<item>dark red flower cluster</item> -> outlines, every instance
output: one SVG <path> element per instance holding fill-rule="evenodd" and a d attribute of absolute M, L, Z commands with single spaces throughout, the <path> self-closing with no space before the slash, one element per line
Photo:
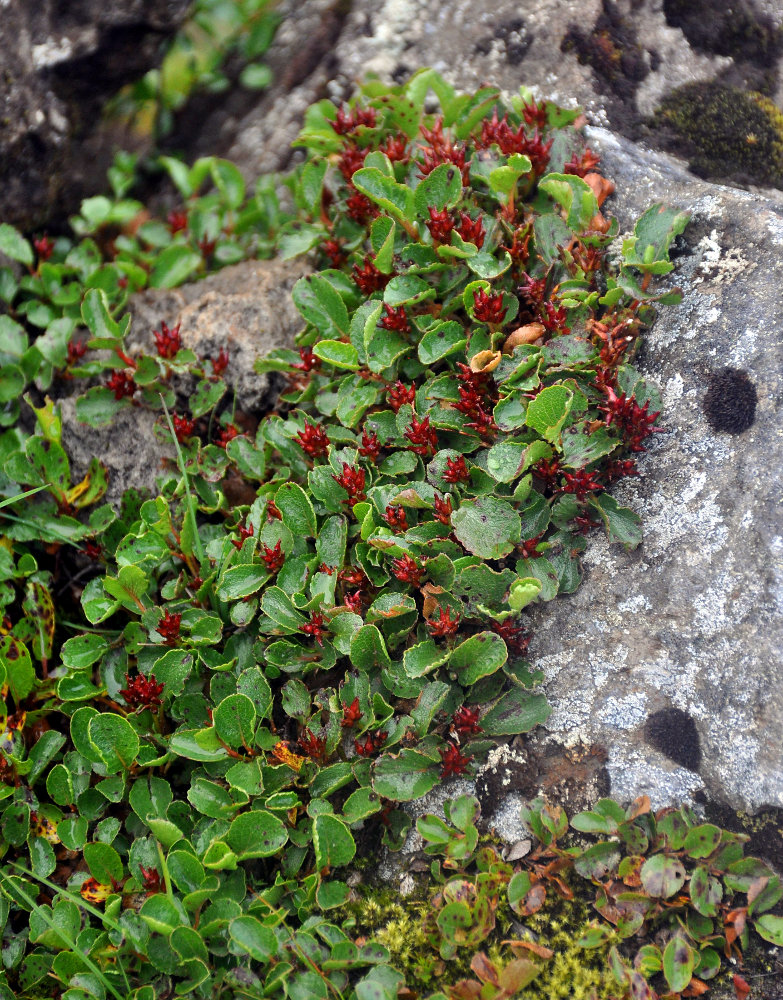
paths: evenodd
<path fill-rule="evenodd" d="M 451 233 L 454 228 L 454 223 L 447 209 L 438 210 L 428 207 L 429 220 L 425 223 L 433 239 L 437 243 L 449 243 Z"/>
<path fill-rule="evenodd" d="M 387 505 L 385 510 L 384 519 L 390 528 L 400 531 L 406 531 L 408 527 L 406 512 L 402 506 L 396 505 Z"/>
<path fill-rule="evenodd" d="M 558 489 L 560 477 L 562 473 L 560 466 L 559 460 L 555 458 L 550 461 L 542 460 L 534 466 L 532 470 L 535 476 L 541 480 L 545 488 L 552 490 Z"/>
<path fill-rule="evenodd" d="M 267 569 L 270 573 L 275 574 L 279 572 L 283 565 L 285 560 L 285 556 L 281 549 L 281 542 L 279 539 L 273 548 L 264 544 L 261 557 L 264 562 Z"/>
<path fill-rule="evenodd" d="M 432 129 L 422 128 L 421 133 L 430 146 L 420 146 L 424 161 L 419 167 L 420 176 L 426 176 L 438 166 L 445 163 L 450 163 L 459 169 L 463 185 L 467 185 L 470 164 L 466 162 L 466 150 L 463 143 L 452 143 L 443 133 L 443 123 L 442 118 L 438 118 Z"/>
<path fill-rule="evenodd" d="M 124 398 L 129 398 L 133 396 L 137 388 L 133 375 L 126 371 L 114 371 L 107 382 L 106 387 L 113 392 L 116 401 L 118 401 Z"/>
<path fill-rule="evenodd" d="M 410 329 L 404 306 L 396 307 L 392 307 L 384 303 L 383 307 L 385 314 L 380 320 L 378 325 L 384 329 L 397 331 L 401 333 L 408 333 Z"/>
<path fill-rule="evenodd" d="M 232 543 L 237 549 L 241 549 L 246 539 L 254 535 L 254 529 L 252 525 L 247 526 L 240 524 L 237 527 L 239 537 L 236 539 L 232 539 Z"/>
<path fill-rule="evenodd" d="M 528 558 L 533 559 L 538 558 L 543 554 L 537 551 L 537 547 L 543 537 L 543 533 L 524 540 L 515 548 L 518 555 L 523 558 Z"/>
<path fill-rule="evenodd" d="M 452 717 L 452 726 L 461 741 L 482 731 L 479 721 L 480 713 L 478 706 L 470 707 L 463 705 L 456 711 Z"/>
<path fill-rule="evenodd" d="M 488 293 L 483 289 L 479 289 L 473 292 L 474 306 L 474 314 L 476 321 L 495 325 L 502 324 L 506 314 L 506 308 L 503 304 L 503 293 Z"/>
<path fill-rule="evenodd" d="M 646 451 L 641 442 L 651 434 L 663 431 L 653 426 L 661 411 L 649 413 L 649 400 L 641 407 L 633 397 L 627 397 L 625 393 L 617 394 L 609 383 L 604 389 L 608 401 L 599 407 L 606 415 L 605 422 L 608 426 L 613 424 L 618 426 L 625 442 L 634 453 Z"/>
<path fill-rule="evenodd" d="M 343 717 L 341 724 L 343 728 L 351 728 L 362 718 L 363 714 L 360 708 L 358 696 L 353 699 L 350 705 L 342 701 Z"/>
<path fill-rule="evenodd" d="M 393 386 L 389 386 L 387 390 L 387 400 L 390 407 L 396 414 L 404 404 L 414 405 L 416 390 L 414 385 L 406 386 L 399 379 Z"/>
<path fill-rule="evenodd" d="M 569 161 L 565 163 L 562 173 L 571 174 L 584 178 L 585 175 L 593 171 L 600 161 L 600 157 L 595 154 L 592 150 L 586 148 L 581 155 L 575 152 Z"/>
<path fill-rule="evenodd" d="M 365 429 L 363 429 L 358 453 L 362 456 L 373 460 L 377 459 L 380 453 L 381 446 L 375 432 L 370 433 Z"/>
<path fill-rule="evenodd" d="M 343 603 L 353 614 L 361 615 L 364 603 L 364 596 L 361 590 L 356 590 L 353 594 L 349 593 L 345 593 Z"/>
<path fill-rule="evenodd" d="M 502 153 L 507 156 L 515 153 L 527 155 L 530 159 L 535 173 L 540 175 L 546 169 L 553 140 L 544 143 L 540 131 L 545 125 L 537 126 L 532 137 L 528 137 L 525 131 L 525 125 L 520 125 L 516 131 L 509 125 L 506 114 L 498 121 L 496 108 L 491 119 L 483 121 L 481 135 L 476 142 L 477 148 L 486 148 L 493 144 L 497 145 Z M 525 122 L 529 126 L 532 122 Z"/>
<path fill-rule="evenodd" d="M 361 568 L 353 566 L 349 566 L 338 573 L 338 578 L 340 582 L 347 586 L 356 586 L 363 587 L 368 583 L 367 578 Z"/>
<path fill-rule="evenodd" d="M 300 362 L 292 365 L 293 368 L 306 372 L 319 368 L 321 363 L 319 358 L 315 357 L 312 347 L 307 346 L 299 348 Z"/>
<path fill-rule="evenodd" d="M 92 540 L 88 540 L 83 544 L 82 548 L 85 555 L 93 561 L 99 561 L 102 555 L 102 548 L 99 543 Z"/>
<path fill-rule="evenodd" d="M 447 526 L 451 524 L 452 504 L 451 496 L 447 495 L 444 497 L 435 496 L 435 516 L 438 521 Z"/>
<path fill-rule="evenodd" d="M 229 360 L 229 353 L 226 347 L 222 347 L 219 352 L 217 358 L 211 359 L 212 365 L 213 375 L 217 377 L 221 376 L 228 366 Z"/>
<path fill-rule="evenodd" d="M 174 428 L 175 436 L 178 442 L 182 443 L 188 438 L 193 435 L 195 427 L 195 421 L 188 417 L 174 414 L 172 420 Z"/>
<path fill-rule="evenodd" d="M 544 304 L 544 309 L 540 316 L 541 322 L 547 331 L 551 333 L 566 334 L 570 332 L 570 328 L 567 323 L 567 312 L 564 307 L 556 308 L 552 302 L 548 301 Z"/>
<path fill-rule="evenodd" d="M 451 776 L 459 776 L 465 774 L 472 757 L 468 756 L 462 754 L 457 744 L 451 741 L 447 741 L 445 748 L 439 750 L 442 762 L 441 773 L 441 778 L 447 778 Z"/>
<path fill-rule="evenodd" d="M 443 478 L 446 482 L 453 483 L 466 482 L 470 480 L 470 474 L 465 461 L 464 456 L 461 455 L 456 459 L 447 458 L 447 465 L 446 469 L 443 473 Z"/>
<path fill-rule="evenodd" d="M 338 241 L 333 239 L 327 239 L 321 245 L 321 249 L 329 258 L 332 267 L 337 268 L 341 267 L 345 260 L 345 256 Z"/>
<path fill-rule="evenodd" d="M 364 108 L 355 107 L 347 110 L 343 104 L 337 110 L 336 118 L 331 123 L 334 130 L 338 135 L 346 135 L 361 126 L 372 128 L 376 123 L 376 111 L 372 108 Z"/>
<path fill-rule="evenodd" d="M 66 363 L 69 367 L 74 364 L 86 354 L 87 350 L 87 342 L 75 338 L 68 342 L 67 349 Z"/>
<path fill-rule="evenodd" d="M 352 145 L 348 145 L 342 152 L 338 161 L 338 167 L 346 181 L 351 181 L 353 174 L 364 166 L 364 161 L 369 151 L 368 149 L 361 149 Z"/>
<path fill-rule="evenodd" d="M 165 360 L 173 359 L 181 348 L 180 323 L 170 329 L 165 322 L 161 322 L 161 331 L 154 331 L 154 337 L 158 355 Z"/>
<path fill-rule="evenodd" d="M 206 235 L 197 244 L 200 251 L 205 261 L 213 255 L 216 247 L 217 240 L 208 238 Z"/>
<path fill-rule="evenodd" d="M 475 373 L 465 364 L 457 363 L 460 401 L 453 407 L 473 419 L 466 425 L 475 429 L 481 434 L 487 434 L 494 433 L 497 429 L 493 415 L 494 404 L 497 398 L 495 386 L 490 376 L 484 373 Z"/>
<path fill-rule="evenodd" d="M 170 645 L 175 645 L 180 635 L 180 629 L 182 613 L 172 613 L 167 610 L 156 627 L 156 631 L 164 638 L 165 644 Z"/>
<path fill-rule="evenodd" d="M 595 477 L 597 473 L 588 471 L 584 469 L 580 469 L 573 473 L 563 473 L 564 484 L 562 488 L 564 493 L 575 495 L 578 501 L 583 502 L 590 493 L 600 490 L 604 487 Z"/>
<path fill-rule="evenodd" d="M 33 244 L 38 258 L 39 264 L 49 260 L 55 248 L 55 242 L 45 234 L 39 238 L 33 240 Z"/>
<path fill-rule="evenodd" d="M 459 627 L 460 617 L 457 613 L 453 619 L 451 616 L 451 612 L 449 608 L 439 607 L 439 616 L 437 619 L 433 617 L 427 622 L 427 626 L 431 633 L 435 637 L 451 637 L 455 635 Z"/>
<path fill-rule="evenodd" d="M 215 440 L 215 444 L 219 447 L 225 449 L 228 443 L 239 435 L 239 430 L 234 424 L 230 423 L 218 431 Z"/>
<path fill-rule="evenodd" d="M 455 229 L 464 242 L 474 244 L 478 250 L 482 248 L 486 235 L 483 222 L 480 216 L 474 221 L 466 211 L 460 211 L 460 224 Z"/>
<path fill-rule="evenodd" d="M 355 221 L 361 225 L 363 225 L 378 215 L 378 208 L 368 198 L 357 190 L 353 189 L 346 201 L 346 214 Z"/>
<path fill-rule="evenodd" d="M 604 476 L 608 484 L 624 477 L 639 475 L 635 460 L 631 459 L 614 459 L 609 462 L 604 470 Z"/>
<path fill-rule="evenodd" d="M 168 213 L 167 219 L 170 232 L 173 235 L 179 232 L 187 230 L 188 226 L 188 216 L 185 211 L 173 210 Z"/>
<path fill-rule="evenodd" d="M 518 289 L 520 296 L 537 308 L 542 306 L 546 295 L 546 279 L 534 279 L 526 273 L 524 273 L 521 280 L 522 282 Z"/>
<path fill-rule="evenodd" d="M 366 496 L 364 492 L 365 486 L 365 472 L 362 468 L 352 469 L 347 463 L 343 462 L 343 469 L 340 475 L 331 477 L 349 494 L 346 502 L 351 505 L 365 500 Z"/>
<path fill-rule="evenodd" d="M 406 135 L 398 132 L 394 136 L 390 136 L 383 145 L 379 146 L 379 151 L 383 153 L 388 157 L 390 161 L 404 163 L 410 159 L 410 155 L 408 151 L 408 139 Z"/>
<path fill-rule="evenodd" d="M 305 755 L 316 761 L 324 761 L 326 754 L 326 746 L 325 739 L 314 734 L 309 728 L 305 728 L 299 737 L 298 742 L 298 746 Z"/>
<path fill-rule="evenodd" d="M 357 755 L 364 757 L 368 757 L 372 756 L 380 750 L 388 735 L 387 731 L 376 731 L 367 734 L 364 741 L 357 739 L 354 740 L 354 744 Z"/>
<path fill-rule="evenodd" d="M 323 615 L 317 612 L 312 612 L 310 616 L 310 620 L 301 626 L 301 631 L 313 637 L 320 647 L 323 645 L 323 640 L 326 630 L 325 621 Z"/>
<path fill-rule="evenodd" d="M 399 558 L 392 559 L 391 565 L 394 576 L 399 580 L 409 584 L 414 587 L 419 587 L 423 571 L 409 555 L 406 554 Z"/>
<path fill-rule="evenodd" d="M 512 619 L 508 618 L 500 622 L 493 622 L 491 626 L 492 631 L 499 635 L 504 641 L 510 654 L 521 657 L 526 653 L 532 637 L 531 633 L 526 629 L 517 625 Z"/>
<path fill-rule="evenodd" d="M 127 687 L 119 691 L 128 706 L 134 709 L 159 707 L 161 703 L 160 696 L 164 689 L 164 684 L 158 684 L 153 674 L 146 676 L 139 674 L 132 678 L 125 673 Z"/>
<path fill-rule="evenodd" d="M 326 454 L 330 442 L 326 431 L 319 425 L 310 424 L 306 419 L 305 421 L 304 430 L 298 433 L 295 439 L 309 457 L 314 458 Z"/>
<path fill-rule="evenodd" d="M 438 444 L 436 429 L 430 426 L 429 417 L 425 417 L 420 421 L 414 413 L 411 420 L 411 425 L 405 433 L 405 437 L 410 441 L 409 450 L 422 456 L 433 455 L 437 452 Z"/>
<path fill-rule="evenodd" d="M 548 123 L 548 119 L 546 103 L 538 104 L 534 99 L 528 104 L 524 104 L 522 111 L 524 120 L 527 125 L 534 125 L 541 130 L 546 127 Z"/>
<path fill-rule="evenodd" d="M 361 292 L 365 295 L 370 295 L 374 292 L 384 288 L 391 278 L 391 275 L 385 274 L 376 267 L 368 254 L 364 258 L 362 269 L 355 264 L 351 267 L 354 280 Z"/>
<path fill-rule="evenodd" d="M 156 868 L 149 868 L 139 865 L 140 872 L 142 876 L 142 889 L 148 896 L 160 893 L 162 890 L 161 878 L 160 874 Z"/>

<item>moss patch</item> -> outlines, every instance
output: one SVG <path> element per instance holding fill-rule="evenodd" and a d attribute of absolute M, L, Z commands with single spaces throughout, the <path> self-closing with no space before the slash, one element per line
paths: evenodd
<path fill-rule="evenodd" d="M 672 92 L 662 103 L 656 112 L 653 126 L 659 133 L 665 147 L 689 159 L 691 169 L 698 176 L 713 180 L 732 180 L 742 183 L 769 184 L 783 188 L 783 113 L 769 100 L 760 94 L 711 83 L 688 84 Z"/>

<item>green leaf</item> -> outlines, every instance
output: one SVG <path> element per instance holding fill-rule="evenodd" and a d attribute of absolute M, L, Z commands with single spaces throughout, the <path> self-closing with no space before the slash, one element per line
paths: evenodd
<path fill-rule="evenodd" d="M 561 430 L 573 404 L 573 394 L 568 388 L 558 385 L 543 388 L 530 402 L 527 409 L 526 423 L 548 441 L 555 443 L 559 438 Z"/>
<path fill-rule="evenodd" d="M 14 364 L 8 364 L 0 367 L 0 403 L 7 403 L 21 396 L 27 382 L 27 378 L 21 368 Z"/>
<path fill-rule="evenodd" d="M 352 835 L 346 824 L 339 817 L 325 813 L 316 816 L 313 825 L 313 844 L 315 852 L 316 866 L 319 870 L 336 867 L 341 867 L 350 863 L 356 852 L 356 846 Z"/>
<path fill-rule="evenodd" d="M 221 576 L 216 591 L 218 597 L 222 600 L 226 601 L 242 599 L 257 592 L 269 578 L 270 574 L 263 564 L 242 564 L 229 567 Z"/>
<path fill-rule="evenodd" d="M 0 228 L 0 252 L 13 260 L 29 267 L 33 265 L 34 259 L 33 249 L 30 244 L 14 227 L 7 223 L 1 223 Z"/>
<path fill-rule="evenodd" d="M 266 964 L 278 952 L 278 943 L 273 929 L 264 925 L 261 921 L 251 915 L 242 915 L 231 920 L 228 926 L 229 936 L 236 946 L 256 961 Z"/>
<path fill-rule="evenodd" d="M 111 713 L 101 713 L 90 719 L 87 729 L 88 737 L 91 746 L 106 766 L 110 773 L 130 768 L 138 755 L 140 746 L 138 735 L 130 724 L 124 717 Z"/>
<path fill-rule="evenodd" d="M 391 800 L 402 802 L 420 798 L 434 787 L 439 781 L 438 769 L 434 761 L 417 751 L 405 749 L 395 755 L 385 754 L 378 759 L 374 767 L 372 777 L 372 786 L 376 793 Z"/>
<path fill-rule="evenodd" d="M 405 184 L 400 184 L 377 168 L 373 167 L 367 167 L 356 171 L 351 178 L 354 187 L 372 201 L 390 214 L 395 219 L 402 222 L 411 222 L 414 214 L 414 193 Z"/>
<path fill-rule="evenodd" d="M 492 708 L 482 717 L 481 724 L 483 732 L 489 736 L 497 736 L 514 735 L 530 731 L 537 725 L 545 723 L 552 710 L 543 694 L 532 695 L 522 689 L 515 687 L 502 695 Z"/>
<path fill-rule="evenodd" d="M 436 290 L 426 280 L 415 274 L 394 276 L 388 283 L 384 291 L 383 301 L 390 306 L 397 307 L 402 305 L 413 306 L 436 296 Z"/>
<path fill-rule="evenodd" d="M 690 982 L 696 963 L 696 955 L 684 938 L 677 936 L 669 941 L 664 950 L 663 957 L 663 968 L 664 976 L 669 987 L 672 991 L 679 992 L 685 989 Z"/>
<path fill-rule="evenodd" d="M 579 469 L 611 453 L 620 443 L 617 437 L 612 436 L 605 426 L 590 430 L 589 421 L 581 421 L 565 429 L 562 435 L 563 465 Z"/>
<path fill-rule="evenodd" d="M 766 913 L 754 921 L 754 926 L 758 934 L 765 940 L 779 947 L 783 947 L 783 917 Z"/>
<path fill-rule="evenodd" d="M 239 815 L 233 820 L 226 836 L 226 841 L 239 860 L 268 857 L 277 853 L 286 843 L 288 836 L 284 823 L 269 811 L 255 809 Z"/>
<path fill-rule="evenodd" d="M 350 659 L 354 666 L 369 673 L 378 668 L 388 667 L 391 662 L 382 634 L 374 624 L 365 624 L 352 637 L 350 649 Z"/>
<path fill-rule="evenodd" d="M 113 881 L 118 883 L 122 880 L 124 872 L 123 865 L 119 854 L 114 848 L 107 844 L 99 842 L 85 844 L 83 856 L 92 876 L 100 883 L 104 885 L 111 885 Z"/>
<path fill-rule="evenodd" d="M 33 668 L 29 652 L 25 644 L 9 634 L 0 637 L 0 662 L 5 672 L 5 682 L 8 683 L 10 693 L 18 706 L 31 692 L 35 683 L 35 672 Z"/>
<path fill-rule="evenodd" d="M 358 352 L 353 345 L 336 340 L 320 340 L 313 348 L 314 355 L 323 361 L 337 368 L 355 371 L 360 367 Z"/>
<path fill-rule="evenodd" d="M 529 444 L 504 441 L 491 447 L 487 454 L 487 472 L 498 482 L 510 483 L 521 476 L 530 466 L 535 464 L 541 459 L 547 457 L 551 454 L 551 447 L 542 441 L 535 441 Z"/>
<path fill-rule="evenodd" d="M 275 502 L 282 515 L 283 522 L 291 531 L 295 537 L 315 537 L 317 531 L 316 518 L 312 503 L 306 492 L 296 483 L 290 482 L 282 485 L 275 495 Z"/>
<path fill-rule="evenodd" d="M 119 411 L 132 405 L 130 399 L 126 398 L 116 400 L 112 391 L 103 386 L 92 386 L 87 392 L 76 399 L 76 414 L 77 420 L 94 428 L 101 428 L 109 425 Z"/>
<path fill-rule="evenodd" d="M 119 340 L 121 331 L 119 326 L 111 315 L 106 294 L 101 289 L 90 289 L 85 296 L 81 308 L 81 316 L 94 338 L 113 340 Z"/>
<path fill-rule="evenodd" d="M 566 210 L 566 224 L 573 233 L 581 233 L 585 231 L 593 218 L 598 212 L 598 206 L 595 194 L 585 180 L 573 174 L 562 174 L 552 173 L 545 176 L 538 182 L 538 189 L 548 195 Z"/>
<path fill-rule="evenodd" d="M 158 893 L 147 898 L 141 908 L 139 914 L 153 932 L 168 935 L 177 927 L 187 923 L 187 919 L 180 903 L 179 906 L 165 895 Z"/>
<path fill-rule="evenodd" d="M 502 638 L 493 632 L 486 631 L 475 634 L 454 649 L 449 662 L 450 668 L 456 672 L 458 682 L 464 687 L 469 687 L 475 684 L 482 678 L 491 675 L 501 668 L 508 658 L 506 645 Z"/>
<path fill-rule="evenodd" d="M 154 266 L 150 276 L 149 283 L 152 288 L 173 288 L 184 283 L 202 265 L 203 259 L 200 254 L 188 247 L 180 245 L 173 245 L 164 249 L 156 256 Z"/>
<path fill-rule="evenodd" d="M 103 655 L 108 649 L 110 644 L 105 636 L 94 633 L 88 633 L 74 636 L 66 641 L 61 648 L 61 658 L 64 665 L 74 669 L 84 669 L 101 659 Z"/>
<path fill-rule="evenodd" d="M 462 325 L 455 321 L 445 321 L 436 323 L 426 331 L 419 342 L 417 351 L 419 359 L 423 365 L 432 365 L 446 357 L 461 351 L 466 345 L 466 333 Z"/>
<path fill-rule="evenodd" d="M 723 891 L 722 886 L 719 880 L 710 875 L 707 869 L 703 867 L 697 867 L 691 875 L 689 887 L 690 896 L 695 909 L 704 916 L 711 918 L 716 916 L 718 912 L 718 904 L 722 901 Z"/>
<path fill-rule="evenodd" d="M 256 709 L 250 698 L 243 694 L 236 693 L 226 696 L 213 711 L 212 721 L 216 732 L 222 742 L 235 749 L 241 746 L 249 749 L 254 741 L 256 718 Z"/>
<path fill-rule="evenodd" d="M 521 524 L 519 514 L 508 502 L 489 496 L 483 496 L 473 500 L 464 500 L 456 511 L 452 515 L 452 524 L 455 535 L 468 551 L 479 557 L 487 559 L 498 559 L 508 554 L 521 539 Z"/>
<path fill-rule="evenodd" d="M 403 665 L 405 672 L 409 677 L 416 678 L 431 672 L 448 661 L 450 656 L 450 650 L 444 647 L 438 646 L 432 639 L 428 639 L 405 649 L 403 656 Z"/>
<path fill-rule="evenodd" d="M 462 196 L 462 180 L 459 168 L 450 163 L 445 163 L 438 166 L 419 183 L 414 192 L 414 206 L 417 215 L 425 221 L 429 220 L 429 208 L 440 210 L 447 208 L 453 208 L 460 200 Z"/>
<path fill-rule="evenodd" d="M 614 498 L 608 494 L 602 493 L 597 496 L 593 495 L 589 497 L 589 504 L 596 509 L 604 523 L 610 542 L 620 542 L 630 548 L 634 548 L 640 544 L 642 540 L 641 518 L 629 508 L 620 506 Z"/>
<path fill-rule="evenodd" d="M 702 824 L 693 827 L 689 830 L 684 843 L 683 848 L 691 858 L 708 858 L 717 848 L 721 841 L 721 829 L 711 824 Z"/>
<path fill-rule="evenodd" d="M 660 854 L 656 854 L 649 858 L 642 867 L 640 873 L 642 884 L 646 892 L 655 897 L 669 898 L 679 891 L 684 883 L 686 875 L 682 862 L 678 858 Z"/>
<path fill-rule="evenodd" d="M 346 306 L 341 296 L 332 283 L 325 276 L 314 274 L 299 279 L 295 285 L 292 294 L 294 304 L 307 321 L 313 325 L 323 337 L 338 337 L 347 336 L 351 330 Z"/>

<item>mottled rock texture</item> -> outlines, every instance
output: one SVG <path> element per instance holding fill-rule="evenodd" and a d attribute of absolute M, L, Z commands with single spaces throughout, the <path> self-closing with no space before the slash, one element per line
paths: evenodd
<path fill-rule="evenodd" d="M 617 194 L 608 204 L 625 230 L 640 211 L 656 201 L 693 213 L 671 280 L 683 288 L 683 304 L 661 310 L 637 360 L 645 375 L 660 385 L 665 403 L 660 422 L 668 433 L 657 436 L 640 465 L 642 479 L 626 481 L 614 494 L 642 514 L 645 542 L 632 553 L 594 537 L 585 555 L 585 579 L 577 593 L 534 610 L 533 658 L 546 675 L 546 689 L 554 710 L 547 727 L 566 743 L 581 741 L 606 745 L 612 793 L 626 799 L 646 791 L 657 805 L 684 798 L 703 786 L 711 796 L 751 811 L 764 805 L 783 806 L 783 692 L 779 683 L 783 642 L 783 544 L 780 509 L 783 432 L 780 420 L 783 379 L 781 280 L 783 235 L 783 199 L 700 182 L 665 156 L 648 152 L 601 129 L 590 131 L 590 145 L 602 153 L 604 170 L 617 184 Z M 712 429 L 704 406 L 713 373 L 729 367 L 748 374 L 735 382 L 737 398 L 725 402 L 744 414 L 734 431 Z M 753 423 L 745 431 L 748 387 L 758 396 Z"/>
<path fill-rule="evenodd" d="M 124 84 L 138 78 L 159 62 L 164 43 L 184 17 L 189 0 L 36 0 L 4 0 L 0 5 L 0 51 L 3 57 L 0 78 L 0 219 L 27 229 L 59 221 L 78 207 L 79 199 L 103 187 L 115 140 L 101 123 L 101 104 Z"/>

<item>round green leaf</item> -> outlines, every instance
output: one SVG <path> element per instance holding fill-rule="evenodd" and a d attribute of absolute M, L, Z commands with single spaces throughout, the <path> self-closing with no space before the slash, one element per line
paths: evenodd
<path fill-rule="evenodd" d="M 138 755 L 140 745 L 138 736 L 128 721 L 120 715 L 109 713 L 102 713 L 89 720 L 87 731 L 90 744 L 110 772 L 129 769 Z"/>
<path fill-rule="evenodd" d="M 783 917 L 767 913 L 754 921 L 755 929 L 763 939 L 779 947 L 783 947 Z"/>
<path fill-rule="evenodd" d="M 289 836 L 284 823 L 270 812 L 263 810 L 252 810 L 241 814 L 234 819 L 226 837 L 227 842 L 239 860 L 271 856 L 284 846 Z"/>
<path fill-rule="evenodd" d="M 278 947 L 277 940 L 273 930 L 251 915 L 242 915 L 231 920 L 228 926 L 229 935 L 232 941 L 243 951 L 259 962 L 266 963 L 277 953 Z"/>
<path fill-rule="evenodd" d="M 358 352 L 353 345 L 338 340 L 320 340 L 313 348 L 314 355 L 323 361 L 338 368 L 356 371 L 360 366 Z"/>
<path fill-rule="evenodd" d="M 668 898 L 676 893 L 684 884 L 686 873 L 681 861 L 677 858 L 661 854 L 656 854 L 647 860 L 641 869 L 640 876 L 644 888 L 651 896 Z"/>
<path fill-rule="evenodd" d="M 720 881 L 710 875 L 706 868 L 698 866 L 692 874 L 689 888 L 691 899 L 696 910 L 701 914 L 707 917 L 713 917 L 717 915 L 718 905 L 722 899 L 723 891 Z"/>
<path fill-rule="evenodd" d="M 481 496 L 474 500 L 465 500 L 453 514 L 451 519 L 456 537 L 471 553 L 485 559 L 499 559 L 511 552 L 514 546 L 521 538 L 521 523 L 519 514 L 508 502 L 489 496 Z"/>
<path fill-rule="evenodd" d="M 696 956 L 693 950 L 683 938 L 675 937 L 667 944 L 663 954 L 663 970 L 666 981 L 670 989 L 675 992 L 680 992 L 686 988 L 690 982 L 696 963 Z"/>
<path fill-rule="evenodd" d="M 86 844 L 83 851 L 83 856 L 92 876 L 100 883 L 104 885 L 111 885 L 113 880 L 118 883 L 123 877 L 123 865 L 119 854 L 114 848 L 107 844 L 100 842 Z"/>
<path fill-rule="evenodd" d="M 253 743 L 256 720 L 256 711 L 252 700 L 244 694 L 233 694 L 223 699 L 213 712 L 213 725 L 220 740 L 233 748 L 237 748 L 241 746 L 249 747 Z"/>
<path fill-rule="evenodd" d="M 173 245 L 168 247 L 156 256 L 154 265 L 149 281 L 150 287 L 161 288 L 172 288 L 185 282 L 199 267 L 202 263 L 202 258 L 200 254 L 188 247 L 180 245 Z"/>
<path fill-rule="evenodd" d="M 508 658 L 507 647 L 502 638 L 493 632 L 485 631 L 472 636 L 453 650 L 450 660 L 450 667 L 456 671 L 458 682 L 465 687 L 471 686 L 483 677 L 489 676 L 501 668 Z"/>
<path fill-rule="evenodd" d="M 297 483 L 285 483 L 280 487 L 275 495 L 275 503 L 281 513 L 283 522 L 295 536 L 308 537 L 315 537 L 317 529 L 315 514 L 311 500 L 302 488 Z"/>
<path fill-rule="evenodd" d="M 397 755 L 386 754 L 380 757 L 374 767 L 372 778 L 372 786 L 379 795 L 395 801 L 410 801 L 421 797 L 433 788 L 439 781 L 438 768 L 433 760 L 414 750 L 404 749 Z"/>
<path fill-rule="evenodd" d="M 316 816 L 313 825 L 313 843 L 316 859 L 316 866 L 320 871 L 325 868 L 340 867 L 349 864 L 356 852 L 356 846 L 352 835 L 346 824 L 336 816 L 326 813 Z"/>

